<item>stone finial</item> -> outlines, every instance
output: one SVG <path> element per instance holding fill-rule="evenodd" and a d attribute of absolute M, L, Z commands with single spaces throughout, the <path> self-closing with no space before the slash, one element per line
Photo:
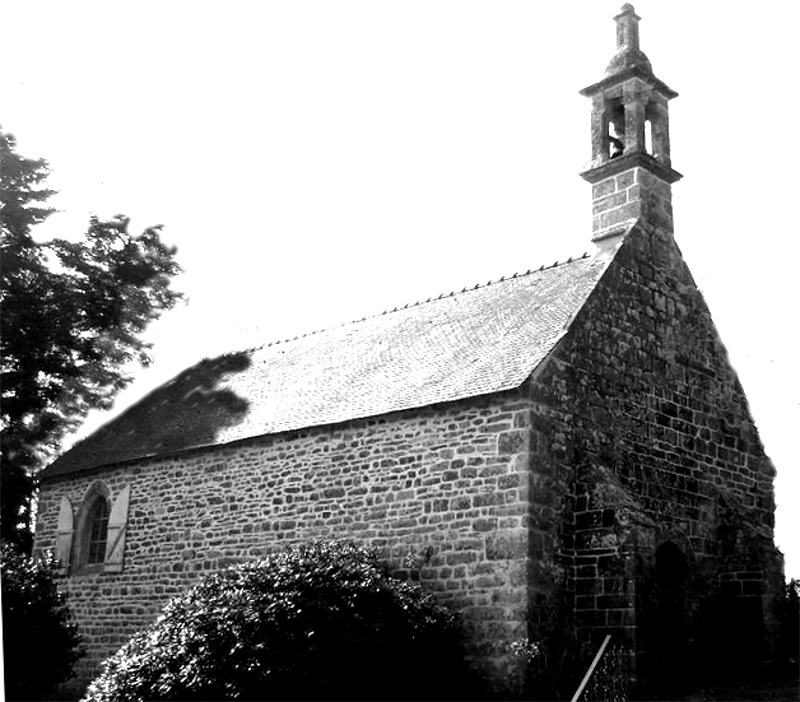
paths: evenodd
<path fill-rule="evenodd" d="M 622 6 L 620 13 L 614 17 L 617 24 L 617 46 L 618 50 L 628 47 L 639 49 L 639 44 L 638 23 L 641 18 L 637 16 L 632 5 L 627 3 Z"/>
<path fill-rule="evenodd" d="M 638 23 L 641 18 L 636 14 L 632 5 L 627 3 L 621 7 L 620 13 L 614 17 L 616 24 L 617 52 L 610 62 L 606 70 L 606 75 L 609 76 L 635 66 L 652 74 L 652 67 L 649 60 L 639 47 L 639 36 Z"/>

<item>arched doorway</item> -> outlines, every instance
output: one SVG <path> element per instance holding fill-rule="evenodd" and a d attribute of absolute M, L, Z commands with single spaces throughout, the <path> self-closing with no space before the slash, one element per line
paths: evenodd
<path fill-rule="evenodd" d="M 688 675 L 687 634 L 687 584 L 689 569 L 686 558 L 680 548 L 672 542 L 665 542 L 656 551 L 652 595 L 652 666 L 654 690 L 659 697 L 670 699 L 686 684 Z"/>

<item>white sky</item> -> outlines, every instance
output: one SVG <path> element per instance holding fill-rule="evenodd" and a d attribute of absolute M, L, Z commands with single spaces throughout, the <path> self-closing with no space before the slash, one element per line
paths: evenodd
<path fill-rule="evenodd" d="M 191 299 L 150 328 L 156 361 L 118 400 L 114 413 L 201 358 L 296 335 L 590 251 L 590 186 L 577 176 L 589 156 L 589 102 L 576 91 L 599 80 L 616 47 L 613 18 L 621 3 L 590 0 L 568 2 L 396 0 L 249 1 L 17 2 L 4 3 L 0 82 L 3 127 L 17 136 L 19 153 L 50 160 L 60 213 L 40 229 L 43 237 L 82 234 L 92 211 L 104 218 L 127 212 L 134 231 L 162 222 L 166 241 L 177 244 L 184 273 L 176 283 Z M 798 245 L 796 165 L 800 162 L 796 109 L 798 4 L 784 0 L 760 10 L 744 2 L 639 0 L 641 44 L 658 76 L 681 95 L 671 103 L 672 165 L 686 177 L 673 186 L 677 241 L 708 303 L 746 391 L 766 449 L 777 465 L 777 542 L 786 555 L 787 574 L 800 578 L 800 482 L 793 434 L 800 426 L 800 377 L 796 366 Z M 91 417 L 84 432 L 111 417 Z"/>

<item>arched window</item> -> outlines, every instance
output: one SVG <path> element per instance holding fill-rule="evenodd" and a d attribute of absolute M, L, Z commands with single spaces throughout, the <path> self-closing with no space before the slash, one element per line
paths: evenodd
<path fill-rule="evenodd" d="M 108 532 L 109 510 L 106 500 L 99 496 L 95 501 L 90 510 L 88 518 L 89 535 L 87 563 L 92 564 L 101 563 L 105 562 Z"/>
<path fill-rule="evenodd" d="M 106 485 L 100 481 L 96 481 L 86 493 L 79 509 L 76 526 L 73 559 L 73 572 L 93 572 L 105 562 L 108 534 L 108 525 L 110 510 L 110 493 Z"/>
<path fill-rule="evenodd" d="M 126 485 L 114 496 L 103 481 L 96 481 L 85 494 L 73 523 L 72 510 L 68 499 L 63 497 L 60 505 L 57 549 L 62 565 L 62 572 L 78 574 L 121 572 L 123 568 L 130 495 L 130 486 Z"/>

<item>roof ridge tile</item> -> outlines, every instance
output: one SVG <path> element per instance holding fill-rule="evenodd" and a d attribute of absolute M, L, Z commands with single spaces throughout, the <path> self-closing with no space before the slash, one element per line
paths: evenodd
<path fill-rule="evenodd" d="M 515 272 L 511 277 L 502 276 L 498 279 L 491 279 L 484 284 L 477 283 L 472 287 L 466 286 L 461 290 L 429 297 L 425 300 L 421 299 L 412 303 L 406 303 L 403 307 L 397 306 L 391 309 L 386 309 L 381 312 L 370 315 L 366 315 L 359 319 L 352 319 L 341 323 L 307 332 L 300 335 L 270 341 L 237 351 L 227 352 L 231 354 L 250 354 L 261 349 L 287 343 L 340 328 L 359 323 L 375 318 L 439 300 L 469 292 L 503 282 L 523 277 L 578 261 L 589 257 L 589 252 L 584 252 L 582 256 L 576 258 L 570 257 L 565 261 L 556 261 L 549 266 L 542 265 L 537 269 L 530 268 L 524 273 Z"/>

